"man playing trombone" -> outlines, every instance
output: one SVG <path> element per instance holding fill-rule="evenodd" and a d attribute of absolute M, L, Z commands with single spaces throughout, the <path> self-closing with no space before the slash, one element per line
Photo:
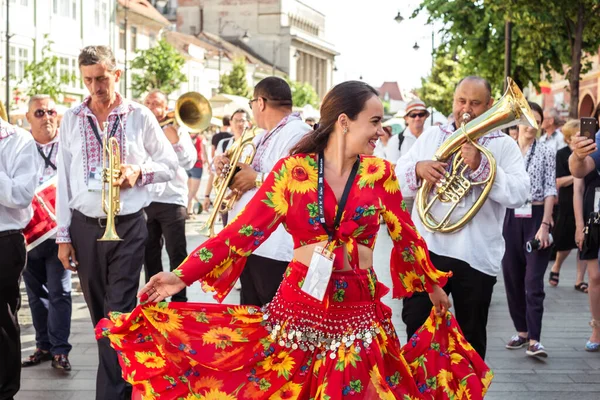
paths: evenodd
<path fill-rule="evenodd" d="M 292 112 L 292 99 L 290 86 L 282 79 L 277 77 L 267 77 L 256 85 L 250 104 L 256 125 L 266 131 L 255 137 L 256 152 L 252 164 L 238 163 L 239 170 L 234 177 L 230 189 L 242 194 L 239 200 L 228 214 L 231 221 L 248 203 L 262 184 L 263 180 L 280 158 L 287 156 L 290 150 L 311 128 L 303 122 L 299 115 Z M 293 243 L 291 237 L 281 225 L 247 260 L 244 270 L 240 277 L 241 287 L 240 304 L 261 306 L 271 301 L 281 283 L 285 269 L 293 256 Z M 213 160 L 218 177 L 229 161 L 225 156 L 218 156 Z"/>
<path fill-rule="evenodd" d="M 148 238 L 146 246 L 144 263 L 147 282 L 154 275 L 163 271 L 162 257 L 163 237 L 169 258 L 171 271 L 178 267 L 187 255 L 185 224 L 187 213 L 188 192 L 186 171 L 193 167 L 197 159 L 197 153 L 186 127 L 177 126 L 174 121 L 169 123 L 167 109 L 167 96 L 159 90 L 153 90 L 146 96 L 144 103 L 152 112 L 162 126 L 163 132 L 171 144 L 178 158 L 179 166 L 174 179 L 167 182 L 158 183 L 148 186 L 151 193 L 151 204 L 146 207 Z M 171 300 L 183 302 L 187 301 L 185 288 L 180 292 L 172 295 Z"/>
<path fill-rule="evenodd" d="M 88 46 L 81 51 L 78 61 L 83 81 L 90 94 L 81 104 L 65 113 L 61 125 L 61 145 L 59 149 L 57 207 L 59 258 L 65 268 L 77 272 L 94 327 L 110 311 L 129 312 L 136 306 L 136 298 L 147 236 L 147 231 L 143 208 L 150 204 L 151 197 L 147 185 L 173 180 L 177 166 L 177 156 L 154 116 L 145 106 L 130 102 L 114 90 L 122 72 L 117 68 L 113 52 L 106 46 Z M 131 398 L 131 388 L 122 378 L 117 356 L 106 338 L 98 341 L 99 363 L 96 384 L 96 400 L 118 400 Z M 117 237 L 109 241 L 99 241 L 109 229 L 116 230 Z M 113 160 L 114 165 L 106 164 L 106 159 Z M 113 142 L 108 150 L 108 142 Z"/>

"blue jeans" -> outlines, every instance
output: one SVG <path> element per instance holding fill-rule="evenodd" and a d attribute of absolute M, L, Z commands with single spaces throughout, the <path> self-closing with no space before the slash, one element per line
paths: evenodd
<path fill-rule="evenodd" d="M 26 267 L 23 275 L 29 302 L 33 323 L 36 333 L 36 347 L 42 350 L 50 351 L 52 355 L 63 354 L 68 355 L 72 347 L 68 341 L 70 333 L 72 307 L 71 290 L 71 271 L 65 270 L 57 256 L 58 246 L 52 238 L 40 244 L 28 253 Z"/>

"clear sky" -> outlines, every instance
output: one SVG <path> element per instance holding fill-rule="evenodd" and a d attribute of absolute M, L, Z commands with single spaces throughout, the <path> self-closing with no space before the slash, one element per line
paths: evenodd
<path fill-rule="evenodd" d="M 362 75 L 364 81 L 376 87 L 385 81 L 398 81 L 402 90 L 420 87 L 420 77 L 428 75 L 431 67 L 431 25 L 426 25 L 427 16 L 421 15 L 415 19 L 408 19 L 412 12 L 420 2 L 412 0 L 300 0 L 306 4 L 318 10 L 326 15 L 325 39 L 332 43 L 341 55 L 336 58 L 336 65 L 339 71 L 334 74 L 335 83 L 346 80 L 357 79 Z M 399 10 L 405 20 L 399 24 L 393 20 Z M 412 50 L 415 42 L 421 47 L 418 51 Z"/>

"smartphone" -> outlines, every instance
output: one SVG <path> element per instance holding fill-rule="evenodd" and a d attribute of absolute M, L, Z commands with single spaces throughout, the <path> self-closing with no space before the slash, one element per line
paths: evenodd
<path fill-rule="evenodd" d="M 589 139 L 595 140 L 596 132 L 598 131 L 597 120 L 591 117 L 584 117 L 580 119 L 580 135 L 585 137 Z"/>

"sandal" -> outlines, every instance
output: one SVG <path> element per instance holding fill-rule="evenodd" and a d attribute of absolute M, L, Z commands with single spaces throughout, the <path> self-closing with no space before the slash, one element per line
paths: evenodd
<path fill-rule="evenodd" d="M 574 286 L 575 290 L 579 291 L 583 293 L 588 293 L 588 285 L 586 282 L 582 282 L 578 284 L 577 284 Z"/>
<path fill-rule="evenodd" d="M 558 286 L 559 282 L 559 273 L 550 271 L 549 278 L 549 284 L 554 287 Z"/>

